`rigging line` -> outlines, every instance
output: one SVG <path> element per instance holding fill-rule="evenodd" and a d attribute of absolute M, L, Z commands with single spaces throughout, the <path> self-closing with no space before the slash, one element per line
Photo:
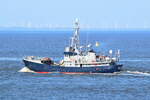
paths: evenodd
<path fill-rule="evenodd" d="M 86 45 L 85 43 L 86 47 L 86 52 L 87 52 L 88 40 L 88 32 L 86 30 Z"/>

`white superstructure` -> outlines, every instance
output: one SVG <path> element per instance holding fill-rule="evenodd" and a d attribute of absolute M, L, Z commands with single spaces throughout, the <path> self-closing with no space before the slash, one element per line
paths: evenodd
<path fill-rule="evenodd" d="M 114 56 L 116 57 L 112 57 L 112 50 L 109 51 L 110 55 L 111 56 L 106 56 L 95 54 L 97 53 L 93 51 L 93 49 L 88 50 L 90 51 L 81 51 L 80 46 L 81 48 L 79 38 L 79 32 L 80 26 L 79 28 L 79 23 L 78 19 L 76 19 L 75 24 L 75 31 L 72 38 L 71 39 L 71 43 L 68 48 L 67 46 L 65 49 L 64 55 L 64 59 L 61 61 L 61 65 L 64 66 L 69 67 L 71 66 L 80 67 L 84 66 L 85 67 L 98 66 L 109 65 L 118 61 L 119 60 L 119 56 L 120 52 L 119 50 L 116 55 Z M 97 42 L 96 41 L 96 46 L 100 45 Z M 86 46 L 85 46 L 86 48 L 88 47 Z"/>

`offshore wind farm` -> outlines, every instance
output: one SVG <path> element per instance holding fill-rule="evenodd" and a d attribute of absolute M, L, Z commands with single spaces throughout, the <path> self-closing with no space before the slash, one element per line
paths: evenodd
<path fill-rule="evenodd" d="M 72 29 L 71 25 L 59 24 L 60 23 L 56 24 L 57 23 L 53 24 L 49 23 L 43 24 L 36 24 L 31 22 L 33 21 L 28 21 L 26 22 L 22 22 L 9 24 L 1 26 L 0 27 L 1 30 L 12 29 L 30 29 L 28 30 L 35 29 L 41 29 L 45 30 L 44 29 L 48 30 L 49 28 L 49 30 L 56 29 Z M 121 24 L 120 24 L 116 22 L 112 22 L 111 24 L 109 23 L 102 24 L 100 25 L 84 24 L 81 23 L 80 25 L 81 29 L 87 30 L 87 29 L 91 30 L 89 29 L 104 30 L 138 30 L 136 29 L 141 30 L 146 30 L 150 29 L 150 25 L 146 24 L 148 23 L 143 22 L 141 25 L 141 26 L 138 27 L 134 26 L 129 26 L 131 25 L 127 23 Z"/>

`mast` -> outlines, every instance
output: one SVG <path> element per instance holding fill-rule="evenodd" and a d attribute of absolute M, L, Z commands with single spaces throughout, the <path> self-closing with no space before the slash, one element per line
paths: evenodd
<path fill-rule="evenodd" d="M 79 20 L 77 18 L 74 24 L 75 24 L 75 28 L 74 26 L 75 31 L 72 38 L 71 39 L 71 47 L 74 48 L 77 53 L 79 53 L 79 46 L 80 48 L 79 43 L 80 43 L 79 38 L 79 28 L 80 30 L 79 24 Z"/>

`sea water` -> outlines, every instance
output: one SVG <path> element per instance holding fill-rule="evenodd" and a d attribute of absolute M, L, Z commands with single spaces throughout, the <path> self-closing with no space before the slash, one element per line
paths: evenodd
<path fill-rule="evenodd" d="M 55 60 L 58 61 L 63 58 L 63 52 L 65 47 L 68 46 L 70 37 L 72 36 L 72 31 L 1 31 L 0 34 L 0 100 L 149 100 L 150 96 L 150 31 L 80 31 L 80 37 L 81 45 L 85 46 L 89 44 L 93 44 L 93 48 L 95 48 L 95 51 L 106 55 L 111 48 L 114 51 L 120 49 L 121 53 L 120 63 L 123 64 L 123 69 L 120 73 L 98 74 L 72 74 L 74 75 L 56 73 L 50 74 L 41 74 L 30 72 L 18 72 L 25 67 L 22 61 L 23 57 L 27 56 L 31 56 L 50 57 Z M 94 46 L 96 41 L 100 43 L 99 47 Z"/>

